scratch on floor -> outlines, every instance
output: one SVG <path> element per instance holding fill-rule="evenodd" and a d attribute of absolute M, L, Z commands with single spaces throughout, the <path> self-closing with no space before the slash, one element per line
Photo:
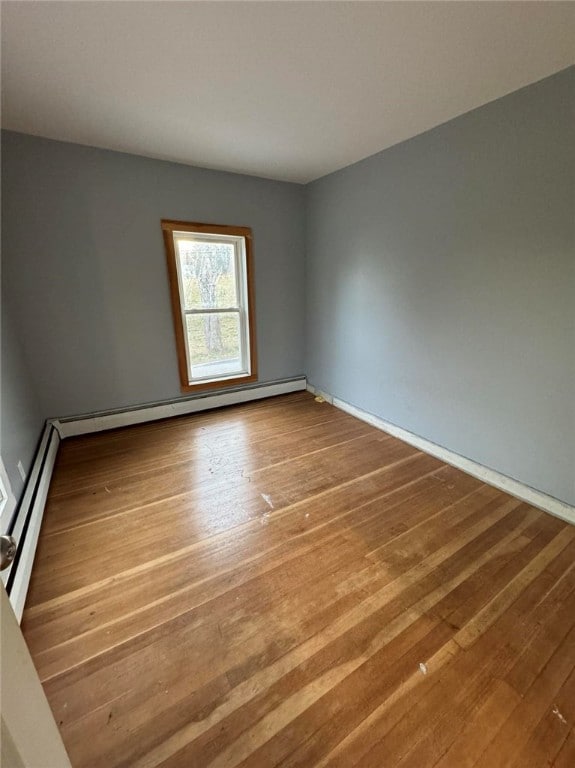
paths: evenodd
<path fill-rule="evenodd" d="M 556 707 L 553 710 L 553 712 L 563 724 L 567 724 L 567 721 L 561 713 L 558 708 L 558 706 L 554 706 Z"/>
<path fill-rule="evenodd" d="M 274 509 L 274 505 L 271 499 L 271 496 L 267 494 L 262 493 L 261 496 L 271 509 Z"/>
<path fill-rule="evenodd" d="M 427 667 L 425 663 L 420 663 L 419 666 L 420 671 L 425 675 L 427 674 Z"/>

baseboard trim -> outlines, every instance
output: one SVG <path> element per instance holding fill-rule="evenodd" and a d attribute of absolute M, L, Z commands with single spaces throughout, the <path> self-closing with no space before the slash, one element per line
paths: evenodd
<path fill-rule="evenodd" d="M 28 588 L 48 491 L 60 441 L 60 437 L 52 422 L 48 421 L 43 431 L 32 467 L 20 502 L 7 532 L 16 539 L 18 546 L 15 559 L 9 568 L 2 572 L 2 578 L 18 621 L 21 620 Z"/>
<path fill-rule="evenodd" d="M 327 394 L 308 384 L 307 389 L 312 393 L 321 396 L 336 407 L 417 448 L 509 494 L 572 524 L 575 524 L 575 507 L 472 460 L 428 440 L 359 408 L 345 401 Z"/>
<path fill-rule="evenodd" d="M 169 401 L 163 401 L 121 410 L 82 415 L 74 417 L 54 420 L 53 423 L 62 439 L 153 421 L 256 400 L 305 390 L 307 383 L 305 377 L 289 379 L 222 391 L 215 394 L 206 394 Z"/>

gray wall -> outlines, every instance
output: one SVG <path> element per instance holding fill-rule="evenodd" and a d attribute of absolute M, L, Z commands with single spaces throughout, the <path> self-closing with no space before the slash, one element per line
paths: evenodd
<path fill-rule="evenodd" d="M 12 317 L 10 302 L 7 297 L 3 295 L 1 306 L 1 339 L 2 351 L 0 367 L 1 371 L 0 396 L 0 451 L 14 495 L 18 498 L 23 488 L 23 482 L 16 466 L 20 459 L 27 473 L 29 471 L 43 424 L 42 416 L 37 396 Z"/>
<path fill-rule="evenodd" d="M 573 135 L 575 123 L 575 68 L 569 69 L 320 180 L 308 187 L 307 230 L 307 375 L 313 384 L 363 409 L 565 501 L 575 505 L 575 161 Z"/>
<path fill-rule="evenodd" d="M 207 170 L 23 135 L 3 132 L 3 283 L 14 302 L 14 320 L 21 334 L 27 358 L 33 362 L 33 378 L 44 416 L 62 416 L 131 405 L 181 396 L 160 218 L 249 226 L 253 228 L 255 269 L 257 344 L 260 382 L 300 375 L 304 372 L 304 320 L 305 316 L 303 216 L 304 190 L 302 186 Z"/>

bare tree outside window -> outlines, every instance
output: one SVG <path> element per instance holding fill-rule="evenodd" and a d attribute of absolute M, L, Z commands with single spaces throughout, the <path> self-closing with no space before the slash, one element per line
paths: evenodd
<path fill-rule="evenodd" d="M 218 243 L 217 244 L 193 242 L 182 255 L 185 300 L 186 306 L 210 309 L 235 304 L 233 277 L 233 248 L 229 245 Z M 225 344 L 226 338 L 222 339 L 222 323 L 221 316 L 217 314 L 204 314 L 203 321 L 204 343 L 210 355 L 220 355 L 225 352 Z"/>

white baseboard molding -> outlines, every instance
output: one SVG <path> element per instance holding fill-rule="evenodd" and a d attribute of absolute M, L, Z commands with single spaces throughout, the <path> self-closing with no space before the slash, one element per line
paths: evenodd
<path fill-rule="evenodd" d="M 305 376 L 297 378 L 220 392 L 216 394 L 200 395 L 174 401 L 162 402 L 121 410 L 62 419 L 57 419 L 52 422 L 58 431 L 62 439 L 153 421 L 256 400 L 307 389 Z"/>
<path fill-rule="evenodd" d="M 342 400 L 325 393 L 308 384 L 307 390 L 315 394 L 319 394 L 336 407 L 417 448 L 511 495 L 570 523 L 575 525 L 575 507 L 509 477 L 497 471 L 465 457 L 365 411 Z"/>
<path fill-rule="evenodd" d="M 8 531 L 16 540 L 18 546 L 16 556 L 10 567 L 0 574 L 5 585 L 14 611 L 19 623 L 22 615 L 29 583 L 48 490 L 61 437 L 51 422 L 47 422 L 42 435 L 23 495 L 14 518 Z"/>

